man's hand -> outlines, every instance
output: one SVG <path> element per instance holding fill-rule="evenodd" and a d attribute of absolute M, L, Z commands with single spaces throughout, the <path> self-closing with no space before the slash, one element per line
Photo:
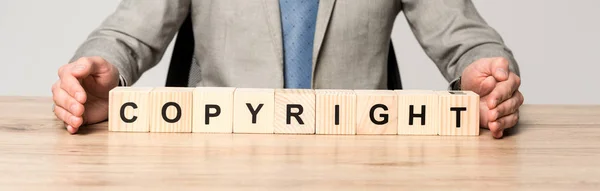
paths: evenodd
<path fill-rule="evenodd" d="M 103 121 L 108 118 L 108 95 L 109 91 L 118 85 L 119 74 L 116 68 L 100 57 L 86 57 L 78 60 L 73 63 L 62 66 L 58 71 L 59 79 L 52 87 L 54 105 L 54 114 L 65 123 L 67 130 L 71 133 L 75 133 L 82 125 L 95 123 Z"/>
<path fill-rule="evenodd" d="M 494 138 L 501 138 L 505 129 L 510 128 L 516 125 L 519 119 L 519 107 L 523 104 L 524 98 L 519 89 L 521 82 L 521 78 L 509 70 L 509 62 L 504 58 L 486 58 L 478 60 L 469 66 L 463 71 L 461 81 L 461 88 L 464 90 L 470 90 L 480 95 L 480 124 L 482 127 L 489 128 Z"/>

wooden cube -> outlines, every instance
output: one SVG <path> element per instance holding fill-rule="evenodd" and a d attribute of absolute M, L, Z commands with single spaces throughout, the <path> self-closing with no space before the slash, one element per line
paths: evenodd
<path fill-rule="evenodd" d="M 480 126 L 479 121 L 479 106 L 480 98 L 476 93 L 469 91 L 438 91 L 439 99 L 440 122 L 441 126 L 439 135 L 450 135 L 459 136 L 463 135 L 470 136 L 475 136 L 479 135 L 479 130 Z"/>
<path fill-rule="evenodd" d="M 399 116 L 398 127 L 397 125 L 399 135 L 438 135 L 440 127 L 439 109 L 438 101 L 439 97 L 435 91 L 425 90 L 397 90 L 396 92 L 398 96 L 398 112 Z"/>
<path fill-rule="evenodd" d="M 355 90 L 356 98 L 356 120 L 357 118 L 356 134 L 386 135 L 396 135 L 398 130 L 397 120 L 398 122 L 397 97 L 395 91 L 383 90 Z"/>
<path fill-rule="evenodd" d="M 234 94 L 234 108 L 233 133 L 261 133 L 270 134 L 274 133 L 274 129 L 273 125 L 274 121 L 274 89 L 260 89 L 238 88 Z"/>
<path fill-rule="evenodd" d="M 109 111 L 108 115 L 109 119 L 109 131 L 138 132 L 149 132 L 150 106 L 150 93 L 153 88 L 143 88 L 121 87 L 113 88 L 109 93 Z"/>
<path fill-rule="evenodd" d="M 164 87 L 160 88 L 156 88 L 151 91 L 151 109 L 150 132 L 185 132 L 190 133 L 192 129 L 193 94 L 194 88 L 179 88 Z"/>
<path fill-rule="evenodd" d="M 192 132 L 209 133 L 233 133 L 233 97 L 235 88 L 225 87 L 199 87 L 194 89 L 193 108 L 193 119 L 192 123 L 193 125 Z"/>
<path fill-rule="evenodd" d="M 274 133 L 281 134 L 315 134 L 315 91 L 310 89 L 279 89 L 275 91 Z"/>
<path fill-rule="evenodd" d="M 316 134 L 341 134 L 352 135 L 356 134 L 356 94 L 351 90 L 316 90 Z"/>

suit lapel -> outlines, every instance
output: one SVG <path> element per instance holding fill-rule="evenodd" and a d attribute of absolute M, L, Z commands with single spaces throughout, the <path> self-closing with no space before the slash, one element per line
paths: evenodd
<path fill-rule="evenodd" d="M 312 71 L 313 85 L 314 83 L 315 75 L 314 75 L 318 57 L 322 46 L 327 29 L 329 24 L 330 18 L 334 8 L 336 0 L 320 0 L 319 7 L 316 24 L 314 44 L 313 51 L 312 67 Z"/>
<path fill-rule="evenodd" d="M 272 41 L 274 46 L 278 61 L 283 69 L 283 52 L 282 35 L 281 20 L 280 13 L 279 0 L 263 0 L 264 10 L 265 8 L 266 19 L 268 23 L 270 34 L 271 32 Z"/>

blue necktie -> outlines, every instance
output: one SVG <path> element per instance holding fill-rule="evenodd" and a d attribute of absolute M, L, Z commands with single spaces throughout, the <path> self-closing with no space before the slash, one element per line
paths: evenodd
<path fill-rule="evenodd" d="M 284 62 L 284 72 L 285 88 L 291 88 L 310 89 L 312 76 L 312 64 L 314 37 L 319 0 L 279 0 L 281 16 L 283 40 Z"/>

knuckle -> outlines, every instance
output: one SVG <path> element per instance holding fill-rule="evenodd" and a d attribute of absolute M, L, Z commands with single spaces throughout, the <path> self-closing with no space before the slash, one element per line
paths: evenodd
<path fill-rule="evenodd" d="M 494 90 L 496 91 L 492 91 L 490 94 L 490 99 L 493 100 L 498 100 L 500 98 L 500 94 L 498 90 Z"/>
<path fill-rule="evenodd" d="M 508 60 L 507 59 L 503 57 L 500 57 L 496 60 L 499 60 L 497 61 L 503 64 L 508 64 Z"/>
<path fill-rule="evenodd" d="M 520 105 L 518 100 L 517 100 L 513 101 L 513 103 L 511 109 L 511 113 L 515 113 L 518 108 Z"/>
<path fill-rule="evenodd" d="M 70 116 L 70 113 L 65 110 L 62 110 L 62 118 L 65 122 L 69 123 L 69 120 L 68 120 Z"/>
<path fill-rule="evenodd" d="M 60 96 L 58 92 L 54 91 L 52 92 L 53 94 L 53 100 L 55 104 L 59 104 L 59 102 L 58 102 L 60 98 Z"/>
<path fill-rule="evenodd" d="M 65 114 L 64 110 L 61 109 L 63 108 L 56 107 L 55 110 L 55 114 L 57 118 L 63 120 L 61 121 L 65 121 L 66 117 L 65 119 Z"/>
<path fill-rule="evenodd" d="M 492 114 L 493 120 L 496 120 L 500 118 L 502 111 L 501 113 L 500 108 L 499 108 L 496 110 L 492 111 Z"/>
<path fill-rule="evenodd" d="M 65 85 L 67 84 L 63 85 L 61 86 L 63 86 L 62 89 L 69 95 L 74 95 L 74 93 L 78 90 L 72 87 L 75 87 L 72 85 Z"/>
<path fill-rule="evenodd" d="M 523 94 L 519 91 L 517 91 L 517 99 L 518 99 L 517 103 L 518 103 L 517 105 L 519 106 L 523 104 L 524 102 L 524 98 Z"/>
<path fill-rule="evenodd" d="M 499 102 L 499 104 L 505 101 L 511 97 L 505 93 L 503 93 L 497 92 L 495 96 L 496 98 Z"/>
<path fill-rule="evenodd" d="M 515 83 L 518 88 L 521 84 L 521 78 L 519 76 L 515 75 L 514 74 L 515 78 Z"/>
<path fill-rule="evenodd" d="M 508 93 L 504 93 L 500 95 L 500 97 L 501 101 L 505 101 L 509 100 L 512 96 L 512 94 Z"/>
<path fill-rule="evenodd" d="M 63 103 L 64 101 L 64 106 L 65 110 L 69 111 L 70 112 L 74 112 L 69 110 L 71 110 L 71 105 L 73 105 L 75 101 L 72 99 L 65 97 L 62 100 Z"/>
<path fill-rule="evenodd" d="M 98 56 L 91 56 L 93 57 L 88 57 L 90 61 L 90 63 L 97 64 L 99 64 L 100 60 L 102 60 L 102 57 Z"/>
<path fill-rule="evenodd" d="M 68 71 L 64 70 L 60 77 L 60 80 L 62 84 L 61 85 L 65 83 L 65 82 L 69 82 L 69 79 L 73 77 Z"/>
<path fill-rule="evenodd" d="M 520 116 L 519 114 L 519 110 L 518 109 L 516 110 L 515 111 L 513 115 L 513 118 L 516 120 L 518 120 Z"/>
<path fill-rule="evenodd" d="M 510 94 L 514 93 L 514 92 L 510 90 L 513 88 L 514 84 L 512 84 L 508 81 L 504 82 L 506 83 L 503 83 L 500 89 L 500 92 L 501 90 L 503 94 L 509 93 L 510 91 Z"/>
<path fill-rule="evenodd" d="M 54 94 L 57 87 L 57 84 L 60 82 L 55 82 L 51 87 L 51 92 Z"/>
<path fill-rule="evenodd" d="M 60 78 L 61 77 L 65 69 L 65 67 L 68 65 L 65 65 L 61 66 L 58 70 L 57 74 Z"/>
<path fill-rule="evenodd" d="M 87 61 L 88 60 L 90 59 L 87 57 L 82 57 L 76 60 L 78 61 L 75 62 L 79 63 L 82 63 Z"/>
<path fill-rule="evenodd" d="M 524 99 L 521 98 L 518 102 L 517 105 L 517 107 L 519 107 L 523 105 L 524 103 Z"/>
<path fill-rule="evenodd" d="M 56 106 L 55 107 L 55 112 L 54 110 L 55 117 L 59 119 L 65 121 L 61 118 L 61 114 L 60 116 L 58 109 L 57 111 Z"/>
<path fill-rule="evenodd" d="M 78 64 L 81 64 L 88 65 L 92 63 L 93 63 L 93 59 L 89 57 L 83 57 L 78 60 Z"/>
<path fill-rule="evenodd" d="M 494 121 L 494 117 L 496 116 L 496 112 L 495 110 L 491 110 L 487 113 L 487 117 L 486 115 L 488 121 Z"/>
<path fill-rule="evenodd" d="M 506 58 L 502 57 L 498 57 L 497 59 L 496 57 L 496 62 L 499 66 L 504 67 L 508 67 L 508 60 Z"/>
<path fill-rule="evenodd" d="M 59 86 L 61 90 L 62 89 L 67 90 L 68 87 L 67 86 L 69 83 L 67 80 L 63 79 Z"/>
<path fill-rule="evenodd" d="M 59 93 L 57 88 L 53 88 L 52 91 L 52 96 L 55 101 L 59 95 Z"/>
<path fill-rule="evenodd" d="M 510 124 L 511 127 L 516 125 L 517 124 L 519 119 L 518 115 L 516 115 L 511 119 Z"/>
<path fill-rule="evenodd" d="M 64 96 L 63 96 L 57 95 L 59 96 L 55 96 L 54 99 L 53 99 L 56 105 L 55 104 L 55 108 L 56 106 L 65 107 L 65 104 L 64 101 L 65 103 L 64 99 L 65 100 Z"/>
<path fill-rule="evenodd" d="M 516 113 L 516 112 L 518 109 L 519 105 L 517 105 L 515 104 L 512 108 L 511 106 L 510 113 Z"/>
<path fill-rule="evenodd" d="M 71 87 L 70 85 L 70 90 L 73 92 L 80 91 L 80 85 L 77 83 L 72 83 Z"/>
<path fill-rule="evenodd" d="M 57 93 L 53 95 L 53 101 L 55 105 L 55 107 L 57 106 L 61 106 L 65 105 L 63 103 L 64 96 L 58 93 Z"/>
<path fill-rule="evenodd" d="M 495 131 L 501 126 L 501 122 L 500 120 L 496 120 L 494 123 L 490 123 L 489 127 L 488 127 L 491 131 Z"/>
<path fill-rule="evenodd" d="M 497 123 L 497 128 L 496 126 L 495 130 L 501 129 L 501 127 L 503 127 L 505 123 L 505 119 L 500 119 L 496 121 Z"/>

